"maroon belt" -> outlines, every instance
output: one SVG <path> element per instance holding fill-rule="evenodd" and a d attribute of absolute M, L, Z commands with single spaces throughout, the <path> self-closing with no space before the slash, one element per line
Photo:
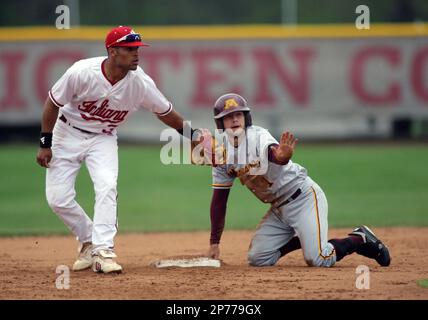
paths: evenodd
<path fill-rule="evenodd" d="M 91 132 L 77 127 L 73 126 L 72 126 L 73 128 L 78 130 L 84 133 L 91 134 L 96 134 L 93 132 Z M 59 118 L 61 121 L 67 124 L 68 122 L 65 116 L 63 115 L 62 114 Z"/>

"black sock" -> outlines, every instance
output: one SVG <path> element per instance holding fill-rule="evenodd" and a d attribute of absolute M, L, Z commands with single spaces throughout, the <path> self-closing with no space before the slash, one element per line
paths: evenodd
<path fill-rule="evenodd" d="M 287 243 L 278 250 L 281 252 L 281 257 L 291 252 L 301 248 L 301 246 L 299 238 L 296 236 L 295 236 Z"/>
<path fill-rule="evenodd" d="M 342 239 L 332 239 L 327 242 L 331 243 L 333 245 L 336 252 L 336 261 L 340 261 L 344 256 L 351 254 L 355 252 L 359 244 L 363 243 L 363 239 L 361 237 L 357 236 L 350 236 L 350 237 Z"/>

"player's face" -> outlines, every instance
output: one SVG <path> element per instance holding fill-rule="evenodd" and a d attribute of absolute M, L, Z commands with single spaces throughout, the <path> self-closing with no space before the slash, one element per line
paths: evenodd
<path fill-rule="evenodd" d="M 224 117 L 223 118 L 224 129 L 230 129 L 234 132 L 241 131 L 246 128 L 245 127 L 245 117 L 243 112 L 242 111 L 238 111 L 229 114 Z"/>
<path fill-rule="evenodd" d="M 114 56 L 114 63 L 119 67 L 128 70 L 136 70 L 138 65 L 139 60 L 138 55 L 138 51 L 139 47 L 116 47 L 115 49 L 116 53 Z"/>

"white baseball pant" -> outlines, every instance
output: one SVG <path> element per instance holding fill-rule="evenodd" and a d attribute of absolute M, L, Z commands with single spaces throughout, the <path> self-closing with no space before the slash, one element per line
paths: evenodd
<path fill-rule="evenodd" d="M 114 247 L 114 237 L 117 232 L 117 188 L 118 166 L 118 155 L 117 136 L 113 135 L 84 133 L 58 120 L 53 131 L 53 137 L 52 150 L 53 156 L 46 174 L 46 195 L 49 206 L 63 221 L 81 243 L 92 242 L 94 253 L 100 250 Z M 94 186 L 95 200 L 93 223 L 80 205 L 76 201 L 75 181 L 82 163 L 85 162 Z"/>

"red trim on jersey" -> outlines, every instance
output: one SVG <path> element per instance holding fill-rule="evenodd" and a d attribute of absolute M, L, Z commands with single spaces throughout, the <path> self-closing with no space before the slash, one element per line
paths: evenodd
<path fill-rule="evenodd" d="M 121 80 L 121 79 L 115 82 L 112 82 L 107 76 L 105 72 L 104 65 L 107 60 L 106 58 L 102 63 L 101 68 L 102 73 L 105 78 L 112 86 L 114 85 Z"/>
<path fill-rule="evenodd" d="M 171 102 L 170 105 L 167 111 L 166 111 L 162 113 L 156 113 L 157 116 L 161 116 L 161 117 L 166 115 L 172 111 L 172 107 L 173 109 Z"/>
<path fill-rule="evenodd" d="M 51 100 L 57 107 L 63 107 L 64 105 L 57 102 L 57 101 L 53 96 L 51 91 L 50 89 L 49 93 L 48 93 Z"/>

